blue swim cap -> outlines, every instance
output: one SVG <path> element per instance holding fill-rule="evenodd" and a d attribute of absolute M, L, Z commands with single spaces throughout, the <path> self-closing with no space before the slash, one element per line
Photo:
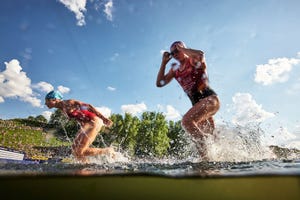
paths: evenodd
<path fill-rule="evenodd" d="M 45 97 L 45 99 L 63 99 L 63 95 L 58 91 L 52 91 L 48 93 Z"/>

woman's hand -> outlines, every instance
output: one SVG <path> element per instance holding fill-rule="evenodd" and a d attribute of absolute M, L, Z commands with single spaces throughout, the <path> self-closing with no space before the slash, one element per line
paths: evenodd
<path fill-rule="evenodd" d="M 113 124 L 113 123 L 110 119 L 105 118 L 103 119 L 103 123 L 104 123 L 106 127 L 110 128 Z"/>
<path fill-rule="evenodd" d="M 162 63 L 167 64 L 172 57 L 170 53 L 166 51 L 163 53 L 162 62 Z"/>

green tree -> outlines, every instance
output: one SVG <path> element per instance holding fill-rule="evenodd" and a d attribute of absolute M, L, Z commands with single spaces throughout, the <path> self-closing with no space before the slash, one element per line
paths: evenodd
<path fill-rule="evenodd" d="M 30 116 L 26 119 L 33 121 L 35 120 L 35 117 L 31 116 Z"/>
<path fill-rule="evenodd" d="M 26 118 L 18 118 L 13 120 L 17 122 L 18 122 L 27 126 L 40 127 L 42 128 L 46 126 L 47 124 L 47 119 L 41 115 L 40 115 L 36 117 L 30 116 Z"/>
<path fill-rule="evenodd" d="M 184 156 L 186 151 L 185 147 L 186 147 L 188 143 L 187 139 L 186 134 L 181 125 L 181 121 L 173 122 L 175 121 L 169 121 L 169 127 L 168 136 L 170 139 L 170 146 L 168 150 L 168 151 L 170 155 L 179 156 Z"/>
<path fill-rule="evenodd" d="M 36 120 L 40 122 L 47 123 L 47 119 L 42 115 L 37 115 L 39 116 L 35 117 L 35 121 Z"/>
<path fill-rule="evenodd" d="M 131 155 L 133 155 L 136 144 L 136 136 L 138 132 L 138 128 L 140 123 L 140 121 L 137 117 L 133 117 L 130 113 L 126 113 L 124 117 L 123 116 L 119 114 L 113 115 L 112 114 L 111 119 L 114 123 L 110 131 L 111 132 L 110 134 L 114 136 L 114 143 L 120 147 L 121 149 L 125 150 Z"/>
<path fill-rule="evenodd" d="M 49 122 L 50 125 L 56 127 L 57 131 L 57 133 L 61 136 L 68 138 L 74 138 L 76 135 L 80 127 L 76 121 L 77 120 L 72 119 L 68 119 L 63 112 L 59 109 L 57 109 L 51 116 Z"/>
<path fill-rule="evenodd" d="M 137 143 L 135 151 L 137 155 L 150 155 L 157 156 L 161 157 L 166 154 L 169 147 L 169 144 L 170 140 L 167 135 L 168 131 L 168 126 L 165 117 L 162 113 L 148 112 L 144 112 L 142 115 L 141 121 L 138 132 L 137 137 Z"/>
<path fill-rule="evenodd" d="M 113 122 L 113 126 L 109 129 L 102 129 L 100 132 L 104 134 L 99 134 L 93 144 L 102 147 L 113 145 L 117 146 L 131 155 L 144 156 L 156 156 L 161 157 L 168 154 L 178 156 L 183 155 L 187 143 L 184 131 L 182 130 L 180 121 L 176 122 L 171 121 L 167 122 L 164 115 L 162 113 L 150 112 L 144 112 L 140 119 L 138 117 L 134 117 L 127 112 L 124 116 L 119 114 L 113 114 L 110 118 Z M 56 127 L 60 136 L 64 136 L 69 138 L 73 138 L 80 128 L 76 121 L 68 119 L 61 110 L 57 109 L 51 116 L 48 124 Z"/>
<path fill-rule="evenodd" d="M 117 145 L 116 139 L 118 136 L 119 130 L 122 125 L 122 115 L 118 114 L 112 114 L 110 118 L 112 121 L 113 122 L 113 126 L 109 129 L 104 129 L 100 132 L 102 133 L 98 135 L 95 141 L 95 143 L 97 142 L 100 147 L 104 147 L 109 146 L 113 143 L 114 143 Z M 105 133 L 107 134 L 104 134 Z"/>

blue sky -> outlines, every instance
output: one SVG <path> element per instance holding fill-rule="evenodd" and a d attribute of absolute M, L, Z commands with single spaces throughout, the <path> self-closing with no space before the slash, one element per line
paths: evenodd
<path fill-rule="evenodd" d="M 175 79 L 166 87 L 156 88 L 155 83 L 161 60 L 161 55 L 164 50 L 168 50 L 171 43 L 177 40 L 183 40 L 188 47 L 203 50 L 206 56 L 211 87 L 218 93 L 222 104 L 221 110 L 216 115 L 217 124 L 246 125 L 250 123 L 259 123 L 269 131 L 269 141 L 280 144 L 300 147 L 300 119 L 299 115 L 300 85 L 300 39 L 299 14 L 300 1 L 296 0 L 281 1 L 277 0 L 239 0 L 183 0 L 44 0 L 2 0 L 0 7 L 0 118 L 5 119 L 41 115 L 49 116 L 52 111 L 44 107 L 44 96 L 51 89 L 63 91 L 65 99 L 77 99 L 92 104 L 106 114 L 130 112 L 136 116 L 145 111 L 157 111 L 165 113 L 168 119 L 177 120 L 192 106 Z"/>

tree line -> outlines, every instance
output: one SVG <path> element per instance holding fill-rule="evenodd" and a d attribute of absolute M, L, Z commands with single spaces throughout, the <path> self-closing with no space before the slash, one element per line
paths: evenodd
<path fill-rule="evenodd" d="M 148 156 L 153 156 L 158 157 L 169 156 L 184 157 L 188 152 L 187 148 L 189 141 L 189 139 L 186 134 L 181 125 L 181 121 L 168 121 L 163 113 L 155 112 L 150 112 L 148 111 L 143 113 L 139 118 L 128 113 L 123 114 L 125 115 L 113 114 L 109 117 L 113 122 L 113 126 L 110 128 L 103 128 L 100 132 L 93 144 L 94 146 L 101 147 L 112 146 L 117 147 L 119 151 L 125 151 L 131 156 L 143 157 Z M 51 116 L 50 120 L 47 122 L 49 126 L 55 127 L 59 135 L 68 139 L 71 141 L 74 138 L 80 127 L 76 121 L 68 118 L 63 114 L 61 110 L 56 110 Z"/>

